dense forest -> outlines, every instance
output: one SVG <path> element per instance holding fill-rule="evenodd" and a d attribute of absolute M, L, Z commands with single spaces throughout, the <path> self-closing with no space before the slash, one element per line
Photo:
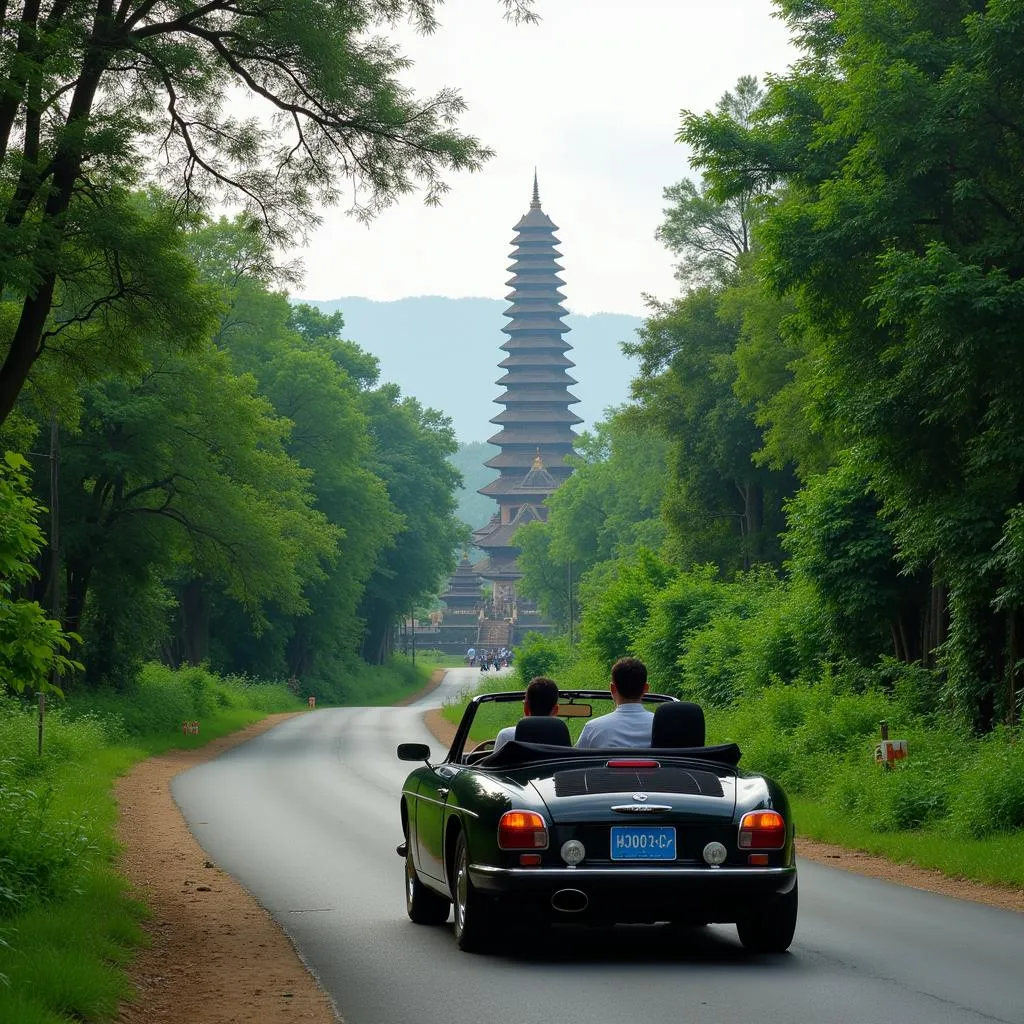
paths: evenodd
<path fill-rule="evenodd" d="M 1019 336 L 1024 317 L 1021 150 L 1024 13 L 1019 4 L 833 3 L 780 0 L 778 6 L 801 50 L 790 72 L 763 82 L 745 76 L 707 113 L 683 111 L 677 137 L 702 177 L 670 185 L 659 236 L 677 262 L 678 296 L 651 300 L 648 318 L 629 351 L 641 361 L 631 402 L 582 439 L 575 474 L 550 500 L 550 521 L 521 530 L 526 587 L 562 624 L 580 620 L 580 652 L 601 667 L 627 652 L 646 658 L 659 685 L 725 708 L 773 683 L 830 681 L 842 690 L 911 693 L 915 710 L 947 714 L 977 735 L 1020 721 L 1024 659 L 1024 373 Z"/>
<path fill-rule="evenodd" d="M 273 257 L 298 242 L 323 205 L 338 202 L 341 182 L 356 186 L 355 214 L 367 219 L 413 190 L 435 204 L 447 188 L 446 173 L 480 168 L 493 153 L 455 125 L 465 103 L 455 89 L 418 97 L 400 81 L 407 62 L 372 35 L 375 27 L 406 17 L 423 33 L 437 27 L 433 4 L 298 0 L 283 7 L 216 1 L 201 5 L 31 3 L 0 15 L 4 89 L 0 109 L 0 201 L 4 222 L 0 272 L 0 574 L 0 681 L 18 691 L 89 686 L 130 687 L 147 658 L 277 679 L 331 680 L 343 666 L 386 659 L 396 619 L 437 590 L 467 532 L 454 514 L 459 475 L 448 460 L 458 447 L 449 420 L 381 380 L 376 360 L 344 337 L 343 316 L 288 303 L 300 269 Z M 503 0 L 498 6 L 510 20 L 533 20 L 529 2 Z M 252 108 L 241 116 L 221 99 L 241 88 Z M 220 220 L 209 212 L 228 206 L 240 212 Z"/>

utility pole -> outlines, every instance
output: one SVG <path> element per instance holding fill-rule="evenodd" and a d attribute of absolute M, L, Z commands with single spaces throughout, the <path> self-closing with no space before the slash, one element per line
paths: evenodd
<path fill-rule="evenodd" d="M 415 609 L 413 608 L 410 612 L 411 640 L 411 647 L 412 663 L 415 667 L 416 639 L 416 630 Z"/>

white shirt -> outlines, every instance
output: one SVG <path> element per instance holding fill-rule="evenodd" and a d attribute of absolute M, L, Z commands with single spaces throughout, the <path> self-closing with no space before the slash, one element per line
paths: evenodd
<path fill-rule="evenodd" d="M 612 712 L 589 721 L 584 727 L 576 743 L 576 748 L 596 748 L 613 747 L 644 748 L 651 747 L 653 715 L 639 703 L 622 703 Z"/>
<path fill-rule="evenodd" d="M 514 740 L 516 728 L 514 725 L 500 730 L 495 739 L 493 751 L 497 751 L 509 741 Z"/>

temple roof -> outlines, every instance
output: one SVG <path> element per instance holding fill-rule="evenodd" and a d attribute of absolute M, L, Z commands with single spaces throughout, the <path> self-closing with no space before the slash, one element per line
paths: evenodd
<path fill-rule="evenodd" d="M 496 469 L 521 470 L 524 474 L 531 466 L 532 456 L 526 450 L 506 449 L 485 462 L 485 466 Z M 545 463 L 550 472 L 557 473 L 563 480 L 571 471 L 571 467 L 564 464 L 564 458 L 573 452 L 571 445 L 568 441 L 557 448 L 548 445 L 544 446 L 544 453 Z M 506 477 L 499 478 L 506 483 Z M 508 477 L 509 482 L 512 476 L 511 472 Z"/>
<path fill-rule="evenodd" d="M 495 403 L 505 405 L 527 403 L 546 406 L 553 404 L 560 405 L 569 405 L 578 403 L 579 399 L 564 390 L 565 397 L 557 397 L 557 391 L 542 384 L 534 384 L 513 380 L 509 389 L 494 399 Z M 568 380 L 559 381 L 563 389 L 567 386 Z"/>
<path fill-rule="evenodd" d="M 533 368 L 518 368 L 513 372 L 506 374 L 493 383 L 500 385 L 520 384 L 524 385 L 539 384 L 553 384 L 567 386 L 575 385 L 577 381 L 566 373 L 564 367 L 535 367 Z"/>
<path fill-rule="evenodd" d="M 574 425 L 583 422 L 582 418 L 567 408 L 558 407 L 554 405 L 544 410 L 521 409 L 514 407 L 509 407 L 488 421 L 495 424 L 527 424 L 542 427 L 553 424 L 565 423 Z"/>
<path fill-rule="evenodd" d="M 549 353 L 532 349 L 524 351 L 518 348 L 497 364 L 499 368 L 512 370 L 518 367 L 573 367 L 577 365 L 562 354 Z"/>
<path fill-rule="evenodd" d="M 566 426 L 558 425 L 547 426 L 525 431 L 518 425 L 514 425 L 492 436 L 487 442 L 502 447 L 511 444 L 521 445 L 526 444 L 532 445 L 537 444 L 542 445 L 564 443 L 571 443 L 578 435 Z"/>

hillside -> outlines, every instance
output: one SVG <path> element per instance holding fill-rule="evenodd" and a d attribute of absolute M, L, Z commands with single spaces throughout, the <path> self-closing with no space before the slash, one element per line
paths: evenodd
<path fill-rule="evenodd" d="M 404 392 L 449 415 L 461 442 L 485 441 L 497 429 L 488 421 L 501 410 L 492 402 L 501 390 L 493 383 L 502 373 L 496 365 L 504 356 L 499 347 L 506 339 L 500 328 L 508 321 L 502 314 L 508 303 L 495 299 L 426 296 L 385 302 L 353 297 L 324 300 L 300 299 L 326 312 L 341 311 L 346 321 L 345 335 L 380 359 L 382 379 L 397 383 Z M 580 402 L 573 410 L 584 419 L 583 430 L 601 418 L 605 408 L 628 400 L 629 383 L 635 372 L 635 362 L 620 351 L 620 341 L 631 340 L 641 318 L 623 314 L 601 313 L 565 317 L 571 332 L 566 336 L 573 349 L 568 355 L 577 366 L 570 374 L 580 382 L 571 389 Z"/>

